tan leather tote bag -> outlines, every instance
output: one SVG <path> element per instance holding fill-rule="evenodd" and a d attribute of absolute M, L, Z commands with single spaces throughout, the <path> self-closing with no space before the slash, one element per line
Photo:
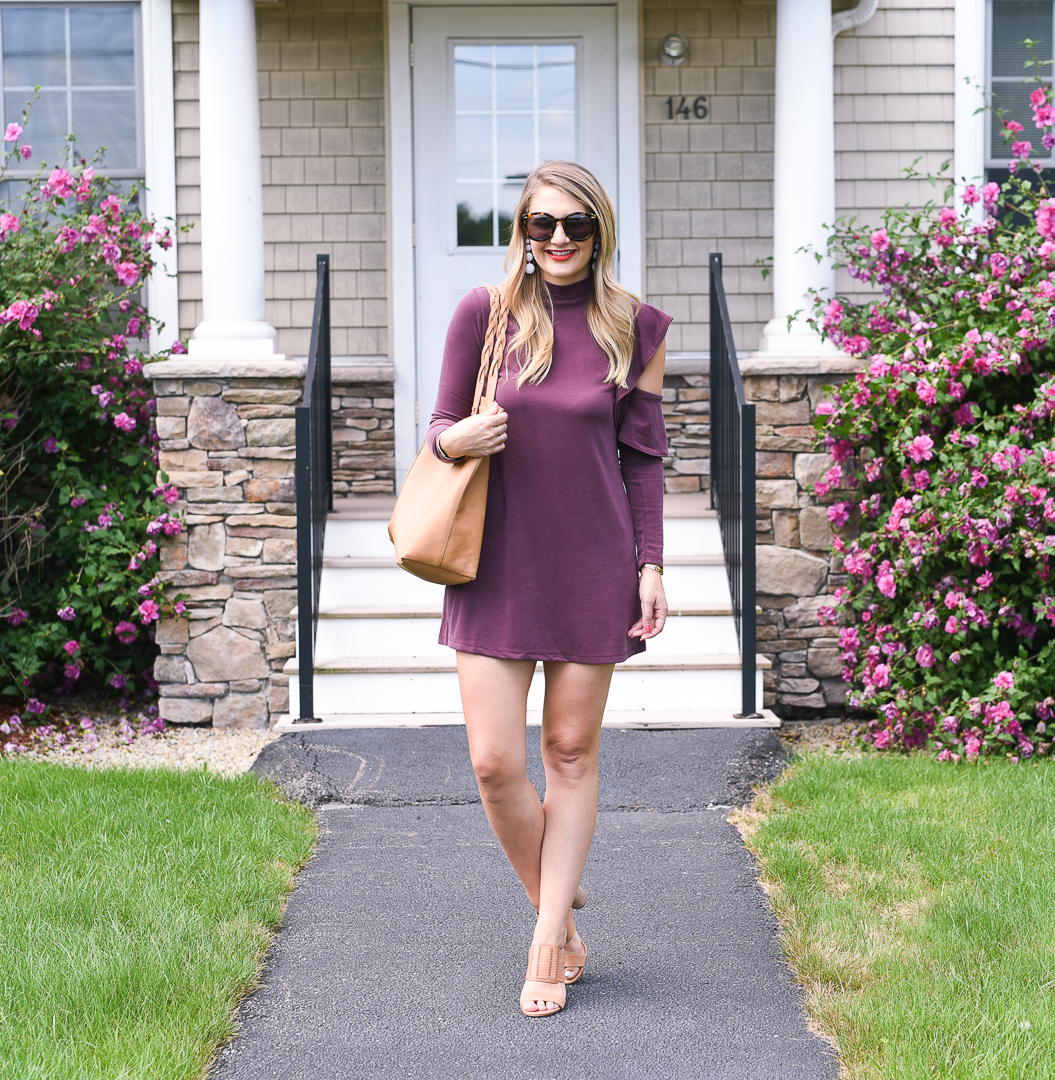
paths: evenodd
<path fill-rule="evenodd" d="M 484 527 L 489 471 L 489 457 L 471 457 L 452 464 L 439 459 L 425 443 L 419 451 L 400 490 L 388 528 L 399 566 L 416 576 L 439 584 L 461 584 L 474 580 L 477 571 Z M 509 310 L 504 290 L 489 285 L 490 312 L 475 390 L 472 415 L 491 406 L 505 349 Z"/>

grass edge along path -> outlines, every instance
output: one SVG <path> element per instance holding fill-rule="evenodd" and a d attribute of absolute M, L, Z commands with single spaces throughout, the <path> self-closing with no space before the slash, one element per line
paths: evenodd
<path fill-rule="evenodd" d="M 145 1078 L 196 1080 L 204 1075 L 218 1048 L 234 1034 L 236 1006 L 255 988 L 297 872 L 311 856 L 318 831 L 312 814 L 252 774 L 229 778 L 205 770 L 141 769 L 85 770 L 58 763 L 19 759 L 0 762 L 0 979 L 0 1077 L 4 1080 L 89 1080 Z"/>
<path fill-rule="evenodd" d="M 936 1077 L 975 1080 L 1055 1077 L 1055 774 L 1051 762 L 1014 764 L 984 760 L 973 766 L 942 765 L 923 755 L 866 755 L 857 761 L 814 752 L 797 759 L 779 780 L 761 790 L 754 804 L 729 816 L 760 864 L 760 879 L 781 926 L 784 951 L 803 990 L 810 1025 L 834 1045 L 849 1080 L 895 1080 Z"/>

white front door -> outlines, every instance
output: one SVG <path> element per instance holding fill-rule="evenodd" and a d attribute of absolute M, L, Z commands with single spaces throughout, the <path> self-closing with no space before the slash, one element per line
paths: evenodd
<path fill-rule="evenodd" d="M 476 286 L 501 282 L 512 217 L 526 174 L 546 159 L 564 158 L 580 162 L 597 174 L 618 208 L 618 172 L 615 6 L 522 6 L 510 7 L 412 7 L 414 188 L 418 441 L 423 438 L 435 401 L 447 325 L 460 298 Z"/>

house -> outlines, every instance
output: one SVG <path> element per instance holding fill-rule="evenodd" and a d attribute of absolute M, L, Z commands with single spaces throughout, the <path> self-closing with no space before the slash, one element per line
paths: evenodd
<path fill-rule="evenodd" d="M 457 299 L 473 285 L 502 278 L 502 234 L 524 173 L 545 157 L 577 157 L 601 176 L 617 204 L 622 282 L 676 317 L 668 338 L 669 492 L 707 492 L 708 255 L 719 250 L 745 385 L 758 413 L 759 649 L 770 658 L 766 701 L 792 714 L 818 715 L 841 701 L 838 653 L 814 617 L 838 568 L 827 562 L 828 523 L 807 489 L 824 460 L 812 453 L 809 419 L 824 384 L 853 370 L 853 362 L 820 342 L 799 317 L 808 289 L 833 290 L 834 272 L 802 248 L 823 249 L 826 224 L 845 214 L 873 223 L 887 204 L 922 204 L 935 194 L 923 178 L 905 179 L 904 168 L 937 174 L 948 159 L 958 184 L 1005 174 L 1009 156 L 995 119 L 980 108 L 989 97 L 1026 125 L 1025 37 L 1051 61 L 1052 0 L 802 0 L 622 0 L 518 4 L 420 0 L 23 0 L 0 4 L 5 122 L 17 117 L 34 84 L 42 88 L 27 131 L 39 159 L 58 154 L 64 131 L 107 148 L 102 170 L 122 183 L 145 182 L 147 210 L 190 226 L 146 287 L 150 311 L 166 324 L 153 348 L 184 338 L 189 354 L 153 367 L 164 466 L 187 493 L 189 535 L 165 550 L 172 587 L 193 591 L 199 618 L 163 629 L 159 667 L 170 719 L 252 722 L 286 707 L 282 667 L 292 654 L 291 406 L 298 398 L 311 323 L 317 253 L 331 256 L 335 485 L 338 495 L 391 493 L 412 461 L 430 417 L 446 323 Z"/>

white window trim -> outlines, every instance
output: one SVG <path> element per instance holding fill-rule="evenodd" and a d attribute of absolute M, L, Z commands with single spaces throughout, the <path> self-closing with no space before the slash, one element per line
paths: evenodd
<path fill-rule="evenodd" d="M 954 140 L 953 157 L 956 195 L 958 199 L 967 184 L 978 183 L 984 178 L 987 112 L 975 112 L 986 105 L 985 91 L 988 86 L 987 0 L 954 0 Z M 973 216 L 981 218 L 981 203 L 973 208 Z"/>
<path fill-rule="evenodd" d="M 150 315 L 166 324 L 160 334 L 152 329 L 149 348 L 152 353 L 169 345 L 178 334 L 178 287 L 175 275 L 177 265 L 174 103 L 172 21 L 171 0 L 139 0 L 139 39 L 137 43 L 137 66 L 141 81 L 141 91 L 137 95 L 140 129 L 140 151 L 144 177 L 144 211 L 162 226 L 168 225 L 173 231 L 173 245 L 167 252 L 155 248 L 157 265 L 146 282 L 146 303 Z M 114 0 L 28 0 L 28 4 L 108 3 Z"/>
<path fill-rule="evenodd" d="M 145 210 L 162 227 L 170 227 L 173 243 L 167 252 L 155 247 L 156 267 L 147 281 L 147 306 L 150 316 L 164 324 L 161 330 L 152 329 L 149 350 L 153 353 L 169 346 L 179 335 L 179 304 L 177 270 L 175 139 L 172 15 L 171 0 L 141 0 L 144 122 Z"/>
<path fill-rule="evenodd" d="M 387 103 L 386 134 L 390 358 L 395 370 L 395 446 L 397 490 L 417 454 L 416 388 L 416 295 L 414 265 L 414 222 L 410 44 L 410 0 L 388 0 L 385 6 L 387 44 Z M 617 20 L 617 120 L 619 173 L 620 277 L 624 286 L 641 296 L 644 279 L 644 175 L 641 92 L 640 11 L 636 0 L 577 0 L 578 4 L 615 7 Z M 481 0 L 413 0 L 415 6 L 477 6 Z M 569 0 L 535 0 L 536 5 L 563 4 Z M 495 7 L 515 0 L 490 0 Z"/>

